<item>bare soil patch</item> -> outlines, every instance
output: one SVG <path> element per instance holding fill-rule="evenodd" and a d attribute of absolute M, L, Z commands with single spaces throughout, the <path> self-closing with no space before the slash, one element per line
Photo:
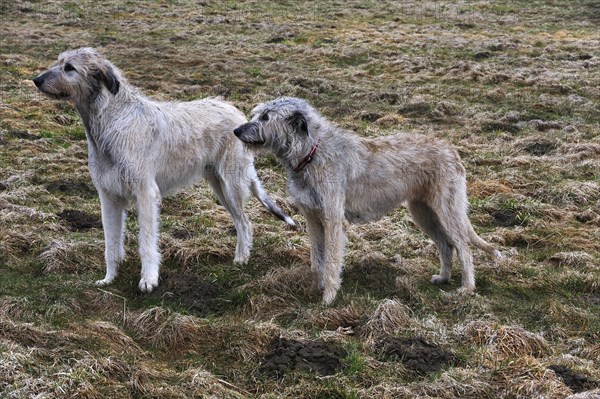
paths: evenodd
<path fill-rule="evenodd" d="M 565 366 L 557 365 L 552 365 L 547 368 L 553 371 L 563 382 L 567 386 L 576 393 L 582 392 L 595 389 L 600 387 L 600 381 L 595 380 L 583 374 L 575 372 L 575 371 Z"/>
<path fill-rule="evenodd" d="M 176 229 L 171 232 L 171 236 L 177 239 L 184 240 L 190 239 L 194 237 L 195 233 L 192 231 L 184 229 Z"/>
<path fill-rule="evenodd" d="M 37 140 L 41 138 L 40 136 L 33 134 L 32 134 L 27 131 L 13 130 L 15 131 L 9 131 L 8 134 L 13 137 L 20 139 L 31 140 Z"/>
<path fill-rule="evenodd" d="M 527 143 L 523 148 L 523 150 L 535 156 L 541 156 L 546 155 L 557 148 L 558 148 L 558 143 L 554 141 L 546 140 L 537 140 Z"/>
<path fill-rule="evenodd" d="M 50 192 L 57 192 L 68 195 L 85 197 L 86 198 L 91 198 L 96 195 L 96 191 L 89 185 L 85 183 L 67 179 L 65 180 L 54 180 L 46 182 L 43 186 Z"/>
<path fill-rule="evenodd" d="M 301 341 L 277 337 L 272 340 L 269 351 L 266 355 L 261 366 L 261 371 L 268 374 L 273 374 L 280 376 L 289 371 L 304 371 L 313 372 L 323 375 L 331 375 L 338 371 L 341 367 L 341 358 L 345 357 L 348 353 L 343 349 L 326 343 L 315 341 Z"/>
<path fill-rule="evenodd" d="M 190 313 L 199 316 L 205 316 L 217 310 L 218 306 L 216 299 L 219 295 L 221 290 L 218 286 L 210 283 L 191 273 L 180 273 L 165 271 L 162 274 L 161 282 L 157 288 L 151 295 L 162 298 L 165 304 L 175 305 L 184 308 Z"/>
<path fill-rule="evenodd" d="M 82 211 L 70 209 L 66 209 L 56 215 L 69 225 L 71 231 L 83 231 L 88 230 L 94 228 L 102 228 L 102 223 L 99 216 L 94 214 L 90 214 Z"/>
<path fill-rule="evenodd" d="M 517 211 L 512 209 L 506 209 L 504 210 L 493 210 L 490 214 L 493 218 L 492 223 L 497 226 L 501 226 L 505 227 L 518 225 L 522 223 L 519 219 Z"/>
<path fill-rule="evenodd" d="M 423 375 L 443 369 L 457 361 L 456 357 L 451 353 L 434 344 L 430 343 L 419 337 L 404 338 L 386 337 L 375 344 L 375 351 L 383 361 L 400 361 L 408 369 L 418 374 Z"/>

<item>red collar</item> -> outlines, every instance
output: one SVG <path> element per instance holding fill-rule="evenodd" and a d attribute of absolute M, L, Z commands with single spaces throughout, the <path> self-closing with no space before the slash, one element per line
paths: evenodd
<path fill-rule="evenodd" d="M 293 168 L 293 171 L 297 173 L 303 169 L 306 165 L 312 161 L 320 142 L 320 138 L 319 136 L 311 148 L 307 156 L 302 159 L 298 164 L 297 166 Z"/>

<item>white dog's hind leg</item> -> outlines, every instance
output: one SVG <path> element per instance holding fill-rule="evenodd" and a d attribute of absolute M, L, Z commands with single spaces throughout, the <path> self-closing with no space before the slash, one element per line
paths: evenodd
<path fill-rule="evenodd" d="M 241 264 L 246 264 L 250 256 L 252 245 L 252 226 L 247 216 L 244 211 L 244 205 L 249 194 L 247 186 L 237 185 L 231 181 L 226 181 L 217 176 L 207 177 L 207 179 L 222 204 L 232 216 L 237 236 L 236 251 L 235 249 L 234 263 Z"/>
<path fill-rule="evenodd" d="M 124 260 L 125 254 L 124 242 L 125 234 L 125 224 L 126 216 L 125 209 L 127 205 L 125 201 L 117 199 L 99 189 L 99 194 L 101 205 L 102 222 L 103 226 L 105 243 L 105 251 L 106 273 L 105 278 L 95 282 L 96 285 L 103 286 L 110 284 L 118 274 L 118 268 L 120 263 Z"/>
<path fill-rule="evenodd" d="M 158 233 L 159 207 L 161 198 L 159 190 L 155 182 L 142 184 L 137 194 L 137 210 L 139 225 L 139 251 L 142 265 L 141 278 L 139 284 L 139 289 L 143 292 L 150 292 L 158 286 L 160 261 L 161 256 L 158 247 Z"/>

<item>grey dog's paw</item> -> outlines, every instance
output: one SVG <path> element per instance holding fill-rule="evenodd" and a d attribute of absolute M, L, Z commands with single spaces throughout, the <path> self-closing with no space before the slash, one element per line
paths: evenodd
<path fill-rule="evenodd" d="M 434 284 L 444 284 L 449 282 L 449 279 L 441 276 L 442 275 L 433 275 L 430 281 Z"/>

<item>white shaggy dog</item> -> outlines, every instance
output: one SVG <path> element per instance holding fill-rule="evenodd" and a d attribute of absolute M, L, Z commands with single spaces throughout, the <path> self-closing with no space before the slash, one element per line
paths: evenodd
<path fill-rule="evenodd" d="M 109 285 L 117 275 L 119 263 L 124 259 L 125 210 L 131 201 L 135 201 L 139 222 L 139 250 L 142 266 L 139 288 L 142 292 L 150 292 L 158 285 L 160 258 L 158 241 L 159 203 L 164 196 L 198 181 L 203 177 L 207 180 L 222 204 L 232 216 L 237 233 L 237 242 L 234 261 L 242 264 L 248 261 L 252 244 L 252 228 L 243 208 L 250 190 L 267 209 L 281 219 L 292 225 L 293 221 L 274 203 L 264 191 L 254 169 L 253 156 L 230 132 L 246 120 L 242 113 L 230 104 L 214 99 L 209 99 L 186 102 L 157 102 L 146 97 L 128 83 L 116 67 L 92 48 L 82 48 L 62 53 L 54 65 L 33 80 L 39 90 L 52 98 L 69 100 L 74 103 L 84 123 L 89 153 L 89 171 L 100 198 L 105 241 L 106 276 L 95 284 Z"/>
<path fill-rule="evenodd" d="M 470 243 L 497 257 L 501 254 L 475 233 L 467 215 L 468 207 L 465 170 L 456 151 L 444 142 L 423 136 L 402 134 L 370 139 L 363 139 L 330 123 L 302 99 L 284 97 L 258 106 L 253 111 L 253 119 L 234 130 L 235 135 L 250 146 L 269 148 L 286 169 L 290 194 L 306 219 L 311 248 L 311 264 L 323 292 L 323 301 L 327 304 L 333 301 L 340 286 L 346 237 L 343 230 L 344 220 L 353 223 L 363 223 L 379 219 L 405 202 L 414 221 L 435 243 L 440 253 L 441 266 L 440 274 L 432 277 L 432 282 L 441 284 L 450 280 L 454 249 L 462 265 L 462 292 L 471 292 L 476 288 Z"/>

